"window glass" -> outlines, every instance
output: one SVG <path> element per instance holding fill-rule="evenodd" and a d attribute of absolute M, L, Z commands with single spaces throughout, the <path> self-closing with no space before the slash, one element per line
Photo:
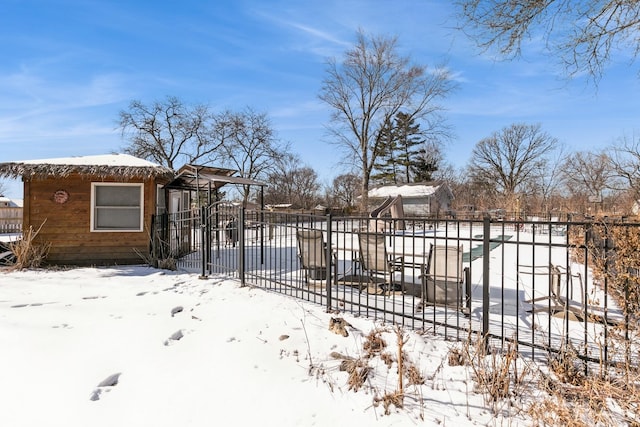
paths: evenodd
<path fill-rule="evenodd" d="M 95 198 L 97 206 L 135 206 L 139 207 L 140 203 L 140 194 L 141 188 L 138 186 L 114 186 L 100 185 L 95 187 L 96 192 L 96 196 Z"/>
<path fill-rule="evenodd" d="M 93 191 L 92 200 L 93 205 L 92 226 L 92 231 L 142 231 L 142 197 L 143 189 L 142 184 L 122 184 L 118 185 L 110 184 L 94 183 L 92 187 Z"/>

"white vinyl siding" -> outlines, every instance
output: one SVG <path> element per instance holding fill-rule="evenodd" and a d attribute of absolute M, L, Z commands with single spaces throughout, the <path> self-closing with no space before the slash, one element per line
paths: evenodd
<path fill-rule="evenodd" d="M 144 191 L 143 184 L 103 183 L 92 183 L 91 200 L 91 231 L 143 231 L 143 209 Z"/>

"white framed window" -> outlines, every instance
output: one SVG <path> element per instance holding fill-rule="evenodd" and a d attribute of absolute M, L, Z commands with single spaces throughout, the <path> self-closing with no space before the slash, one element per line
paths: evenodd
<path fill-rule="evenodd" d="M 96 232 L 138 232 L 143 231 L 143 222 L 144 188 L 142 183 L 97 183 L 93 182 L 91 188 L 91 231 Z"/>

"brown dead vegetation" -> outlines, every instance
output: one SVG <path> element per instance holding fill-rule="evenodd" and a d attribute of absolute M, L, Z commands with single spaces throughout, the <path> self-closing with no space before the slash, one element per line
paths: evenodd
<path fill-rule="evenodd" d="M 23 231 L 21 239 L 10 243 L 10 250 L 14 253 L 16 260 L 12 268 L 20 270 L 22 269 L 35 268 L 40 268 L 46 259 L 50 246 L 49 244 L 36 242 L 36 237 L 44 225 L 45 221 L 35 230 L 31 225 L 27 230 Z"/>

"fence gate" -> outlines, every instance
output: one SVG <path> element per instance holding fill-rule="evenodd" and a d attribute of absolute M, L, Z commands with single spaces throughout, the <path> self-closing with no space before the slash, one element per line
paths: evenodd
<path fill-rule="evenodd" d="M 243 228 L 241 223 L 242 219 L 242 208 L 223 202 L 219 202 L 202 208 L 201 212 L 204 222 L 201 226 L 203 244 L 201 248 L 201 267 L 202 275 L 221 273 L 236 276 L 238 271 L 239 252 L 243 242 L 241 236 Z"/>
<path fill-rule="evenodd" d="M 240 235 L 243 233 L 240 221 L 242 214 L 242 209 L 227 203 L 218 202 L 205 207 L 172 213 L 159 214 L 153 217 L 153 237 L 151 245 L 151 258 L 160 262 L 167 259 L 175 260 L 177 268 L 201 272 L 203 276 L 215 273 L 237 275 L 239 254 L 241 243 Z"/>

